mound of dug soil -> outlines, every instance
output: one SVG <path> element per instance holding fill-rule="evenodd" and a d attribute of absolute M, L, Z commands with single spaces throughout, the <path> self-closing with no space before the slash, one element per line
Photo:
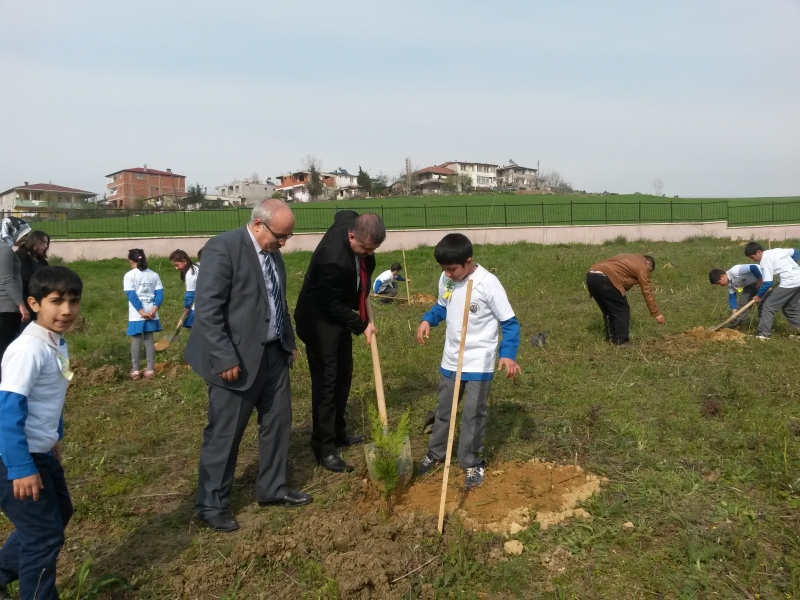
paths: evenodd
<path fill-rule="evenodd" d="M 154 365 L 154 370 L 157 375 L 171 379 L 177 378 L 181 373 L 190 369 L 189 364 L 171 362 L 167 361 L 166 362 L 156 363 Z"/>
<path fill-rule="evenodd" d="M 411 295 L 409 300 L 409 304 L 414 305 L 431 305 L 437 301 L 437 298 L 429 294 L 423 293 L 416 293 Z"/>
<path fill-rule="evenodd" d="M 584 472 L 580 466 L 559 465 L 534 459 L 525 463 L 504 463 L 494 464 L 487 468 L 483 486 L 469 492 L 464 489 L 463 471 L 451 468 L 446 512 L 459 514 L 466 526 L 474 530 L 513 534 L 525 529 L 535 520 L 543 529 L 570 518 L 591 519 L 591 515 L 581 508 L 575 508 L 577 503 L 600 491 L 601 484 L 608 480 Z M 442 482 L 442 469 L 428 477 L 414 482 L 397 501 L 394 509 L 398 514 L 415 513 L 438 515 Z"/>
<path fill-rule="evenodd" d="M 723 328 L 716 331 L 708 331 L 703 327 L 695 327 L 683 333 L 682 335 L 695 340 L 702 341 L 712 341 L 716 342 L 729 341 L 735 341 L 744 345 L 745 334 L 736 330 Z"/>
<path fill-rule="evenodd" d="M 123 376 L 123 372 L 118 366 L 110 365 L 105 365 L 95 369 L 91 369 L 84 367 L 81 363 L 72 367 L 74 377 L 71 384 L 86 385 L 95 385 L 111 383 L 120 380 Z"/>

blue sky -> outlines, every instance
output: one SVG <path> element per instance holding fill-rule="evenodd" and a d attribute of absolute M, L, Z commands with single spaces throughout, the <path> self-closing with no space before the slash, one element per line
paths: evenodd
<path fill-rule="evenodd" d="M 661 2 L 606 1 L 384 2 L 380 1 L 182 2 L 36 1 L 0 0 L 0 70 L 4 83 L 0 103 L 0 189 L 42 180 L 102 193 L 106 174 L 129 167 L 170 168 L 209 188 L 256 171 L 264 178 L 299 167 L 307 154 L 321 158 L 324 167 L 398 174 L 407 155 L 420 167 L 455 159 L 528 165 L 557 170 L 579 190 L 653 193 L 653 179 L 662 179 L 667 196 L 775 196 L 800 194 L 800 7 L 798 0 Z"/>

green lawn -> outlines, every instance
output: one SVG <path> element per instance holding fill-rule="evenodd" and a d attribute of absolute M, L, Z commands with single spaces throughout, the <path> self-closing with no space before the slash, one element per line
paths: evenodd
<path fill-rule="evenodd" d="M 507 226 L 692 222 L 726 220 L 732 225 L 800 223 L 800 197 L 768 198 L 708 199 L 687 198 L 669 199 L 643 195 L 599 196 L 519 195 L 499 193 L 458 196 L 438 196 L 324 202 L 293 205 L 299 232 L 325 231 L 330 225 L 337 210 L 348 208 L 363 211 L 374 211 L 381 215 L 389 229 Z M 125 211 L 123 215 L 114 210 L 94 211 L 93 218 L 80 218 L 80 212 L 74 212 L 67 217 L 53 213 L 35 225 L 58 238 L 177 236 L 214 234 L 240 226 L 249 219 L 249 210 L 228 209 L 184 212 Z"/>
<path fill-rule="evenodd" d="M 84 363 L 70 388 L 66 408 L 65 466 L 76 509 L 60 561 L 59 580 L 64 598 L 77 598 L 80 566 L 91 565 L 83 588 L 129 589 L 129 598 L 325 598 L 362 597 L 337 581 L 348 565 L 359 570 L 366 591 L 378 575 L 389 598 L 800 598 L 800 381 L 797 376 L 798 341 L 782 316 L 777 318 L 774 338 L 765 344 L 747 336 L 745 343 L 700 343 L 679 335 L 686 329 L 718 323 L 728 315 L 725 291 L 708 283 L 708 270 L 746 261 L 738 243 L 695 238 L 680 244 L 618 241 L 601 246 L 476 246 L 476 260 L 499 276 L 523 327 L 519 361 L 524 373 L 517 381 L 496 380 L 491 393 L 486 449 L 489 465 L 532 457 L 578 465 L 611 480 L 602 493 L 582 504 L 594 516 L 591 523 L 572 522 L 543 531 L 533 527 L 514 536 L 526 545 L 521 557 L 497 558 L 506 538 L 489 533 L 473 534 L 451 520 L 442 539 L 435 534 L 435 520 L 387 517 L 365 483 L 363 452 L 355 447 L 344 454 L 358 466 L 354 474 L 334 475 L 316 467 L 308 446 L 311 423 L 309 370 L 302 353 L 292 373 L 294 412 L 290 453 L 292 485 L 312 491 L 315 504 L 296 511 L 258 508 L 254 495 L 257 429 L 252 423 L 243 442 L 231 506 L 243 528 L 224 536 L 193 525 L 191 519 L 206 403 L 204 382 L 178 363 L 184 340 L 158 358 L 172 363 L 154 382 L 130 381 L 125 297 L 120 284 L 128 263 L 121 260 L 73 263 L 86 282 L 82 323 L 68 338 L 74 360 Z M 412 337 L 423 308 L 375 305 L 391 422 L 410 408 L 415 458 L 426 452 L 421 420 L 435 402 L 443 328 L 435 328 L 427 345 L 419 348 Z M 656 257 L 655 294 L 667 322 L 661 327 L 650 317 L 636 287 L 631 293 L 633 351 L 618 351 L 602 342 L 600 313 L 583 288 L 585 271 L 595 260 L 621 252 L 646 252 Z M 350 414 L 353 432 L 361 431 L 367 404 L 375 401 L 370 353 L 359 337 L 354 344 L 355 367 Z M 439 272 L 429 247 L 406 252 L 414 292 L 434 293 Z M 180 278 L 165 258 L 150 260 L 167 287 L 163 323 L 173 325 L 181 311 Z M 294 304 L 310 254 L 286 255 L 290 304 Z M 544 559 L 557 549 L 566 557 L 562 572 L 550 569 Z M 539 331 L 550 332 L 545 349 L 533 348 L 526 340 Z M 399 252 L 378 254 L 379 271 L 400 258 Z M 427 566 L 389 584 L 429 560 Z M 626 521 L 634 522 L 634 531 L 622 530 Z M 752 319 L 742 329 L 752 335 Z"/>

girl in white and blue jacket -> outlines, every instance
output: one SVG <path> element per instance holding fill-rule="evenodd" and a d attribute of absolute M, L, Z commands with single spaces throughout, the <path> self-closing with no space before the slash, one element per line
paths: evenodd
<path fill-rule="evenodd" d="M 146 257 L 143 249 L 131 249 L 127 255 L 132 269 L 123 277 L 123 288 L 129 300 L 129 321 L 126 335 L 132 336 L 131 354 L 132 362 L 131 379 L 139 379 L 143 376 L 140 367 L 140 355 L 143 341 L 146 352 L 147 367 L 143 374 L 146 379 L 154 378 L 155 347 L 153 333 L 162 330 L 157 311 L 163 303 L 164 291 L 159 275 L 148 268 Z"/>

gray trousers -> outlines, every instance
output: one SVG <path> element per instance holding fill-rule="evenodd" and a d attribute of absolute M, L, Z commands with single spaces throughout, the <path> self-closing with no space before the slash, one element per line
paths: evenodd
<path fill-rule="evenodd" d="M 259 427 L 258 439 L 259 453 L 259 468 L 256 483 L 256 499 L 261 502 L 279 499 L 285 491 L 288 462 L 288 450 L 291 425 L 291 395 L 288 362 L 288 354 L 278 341 L 266 345 L 256 379 L 248 390 L 239 392 L 209 384 L 208 423 L 203 432 L 203 444 L 200 457 L 196 511 L 198 516 L 205 517 L 227 511 L 241 440 L 253 410 L 257 410 Z"/>
<path fill-rule="evenodd" d="M 464 469 L 478 466 L 482 464 L 483 441 L 485 436 L 487 415 L 487 401 L 492 381 L 462 381 L 459 392 L 459 401 L 464 400 L 458 446 L 459 465 Z M 428 450 L 432 457 L 441 462 L 446 458 L 446 453 L 452 402 L 455 386 L 455 379 L 440 375 L 440 382 L 438 392 L 438 404 L 432 433 L 429 441 Z"/>
<path fill-rule="evenodd" d="M 778 287 L 772 289 L 770 295 L 760 302 L 765 305 L 763 306 L 757 330 L 758 335 L 769 337 L 771 334 L 775 315 L 779 310 L 782 311 L 791 326 L 796 329 L 800 329 L 800 287 L 792 288 L 784 288 Z"/>
<path fill-rule="evenodd" d="M 744 287 L 741 294 L 739 294 L 737 301 L 737 310 L 740 309 L 749 302 L 756 296 L 758 290 L 755 284 L 752 284 Z M 753 307 L 750 307 L 730 323 L 732 327 L 740 325 L 750 313 Z M 759 318 L 761 317 L 764 303 L 770 294 L 771 290 L 766 294 L 764 299 L 756 305 Z"/>

